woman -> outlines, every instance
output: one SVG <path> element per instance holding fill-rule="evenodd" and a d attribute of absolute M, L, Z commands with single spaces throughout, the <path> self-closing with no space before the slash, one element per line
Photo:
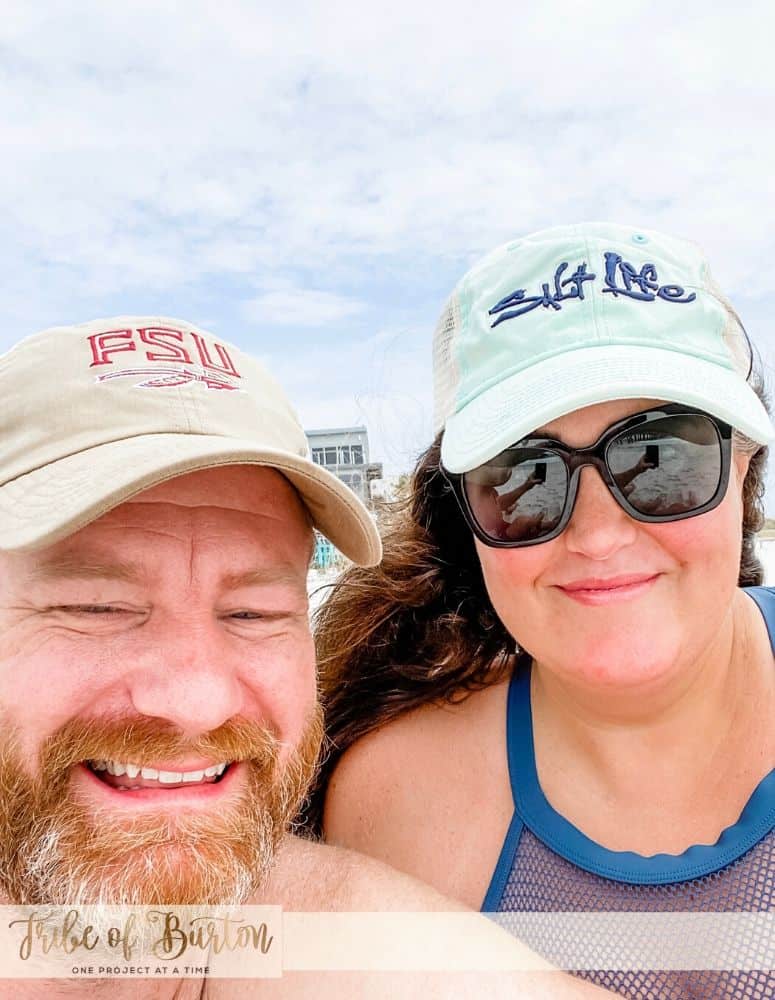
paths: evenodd
<path fill-rule="evenodd" d="M 601 223 L 547 230 L 494 251 L 463 278 L 446 308 L 436 334 L 434 361 L 439 435 L 416 468 L 407 510 L 387 533 L 382 568 L 347 572 L 319 615 L 319 651 L 331 742 L 323 825 L 326 838 L 376 856 L 470 905 L 501 912 L 535 947 L 597 982 L 631 997 L 773 996 L 769 937 L 747 935 L 749 972 L 738 954 L 718 972 L 657 971 L 667 958 L 646 956 L 639 926 L 620 919 L 609 940 L 646 968 L 601 973 L 607 959 L 568 957 L 562 950 L 573 935 L 546 919 L 530 930 L 524 914 L 577 911 L 771 911 L 775 905 L 775 672 L 770 634 L 775 635 L 775 595 L 763 588 L 753 538 L 760 525 L 765 445 L 773 433 L 752 368 L 750 346 L 735 314 L 711 283 L 706 263 L 695 246 L 657 234 Z M 693 967 L 684 953 L 673 964 Z M 593 933 L 585 922 L 581 944 Z"/>

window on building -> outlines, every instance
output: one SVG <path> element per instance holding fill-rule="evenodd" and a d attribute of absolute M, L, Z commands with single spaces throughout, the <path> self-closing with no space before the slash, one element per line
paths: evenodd
<path fill-rule="evenodd" d="M 339 463 L 345 465 L 350 465 L 351 461 L 350 446 L 343 446 L 339 448 Z"/>
<path fill-rule="evenodd" d="M 328 447 L 324 449 L 325 461 L 325 466 L 335 466 L 337 463 L 337 449 L 334 447 Z"/>
<path fill-rule="evenodd" d="M 363 453 L 363 447 L 360 445 L 353 445 L 351 448 L 352 464 L 358 465 L 363 464 L 364 460 Z"/>
<path fill-rule="evenodd" d="M 319 448 L 312 448 L 312 460 L 317 464 L 322 465 L 324 464 L 323 453 L 323 449 Z"/>

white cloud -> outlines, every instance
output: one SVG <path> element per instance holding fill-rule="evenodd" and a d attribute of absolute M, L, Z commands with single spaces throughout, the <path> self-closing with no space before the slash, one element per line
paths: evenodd
<path fill-rule="evenodd" d="M 570 0 L 538 4 L 429 2 L 256 4 L 249 0 L 174 2 L 34 4 L 8 1 L 0 25 L 0 188 L 1 346 L 45 324 L 155 305 L 167 313 L 208 317 L 224 336 L 241 319 L 235 337 L 288 374 L 302 407 L 316 423 L 365 419 L 386 460 L 407 461 L 430 438 L 429 350 L 433 316 L 453 281 L 478 254 L 503 241 L 541 226 L 586 218 L 612 218 L 665 229 L 697 239 L 708 249 L 715 273 L 770 356 L 775 344 L 770 322 L 775 244 L 769 194 L 775 169 L 775 133 L 770 127 L 775 80 L 770 41 L 775 23 L 772 4 L 757 0 L 732 11 L 722 0 L 583 5 Z M 314 329 L 317 348 L 284 357 L 286 332 Z M 387 334 L 392 351 L 373 341 L 375 313 L 381 330 Z"/>
<path fill-rule="evenodd" d="M 291 350 L 285 343 L 262 353 L 261 359 L 276 376 L 294 401 L 301 420 L 307 429 L 364 424 L 368 428 L 372 459 L 384 462 L 386 473 L 398 473 L 411 467 L 420 453 L 431 441 L 432 421 L 430 353 L 426 331 L 419 329 L 382 329 L 370 336 L 350 344 L 346 352 L 336 352 L 328 342 L 313 347 Z"/>
<path fill-rule="evenodd" d="M 4 102 L 2 181 L 8 222 L 29 254 L 57 265 L 66 257 L 84 290 L 131 287 L 157 276 L 159 284 L 232 268 L 284 268 L 303 258 L 322 269 L 347 254 L 466 253 L 548 221 L 602 214 L 685 216 L 688 229 L 702 228 L 726 255 L 717 217 L 729 206 L 751 246 L 772 245 L 756 203 L 770 174 L 774 141 L 761 124 L 769 119 L 772 86 L 765 27 L 774 17 L 766 4 L 749 5 L 749 18 L 726 16 L 723 8 L 670 10 L 670 29 L 665 29 L 666 4 L 579 9 L 571 1 L 542 5 L 528 16 L 512 3 L 486 3 L 467 13 L 436 3 L 365 10 L 355 3 L 297 5 L 286 13 L 238 3 L 188 5 L 185 18 L 171 4 L 120 6 L 86 2 L 66 11 L 54 5 L 18 5 L 16 17 L 3 25 L 9 98 Z M 176 237 L 161 270 L 137 264 L 172 232 Z M 121 250 L 105 258 L 105 246 Z"/>
<path fill-rule="evenodd" d="M 243 303 L 242 315 L 252 323 L 269 323 L 273 325 L 303 327 L 320 327 L 334 324 L 338 321 L 357 315 L 363 308 L 363 303 L 332 293 L 311 289 L 286 287 L 269 290 Z"/>

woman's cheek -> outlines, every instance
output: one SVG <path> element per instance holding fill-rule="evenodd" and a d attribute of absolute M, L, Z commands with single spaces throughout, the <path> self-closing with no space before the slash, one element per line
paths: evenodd
<path fill-rule="evenodd" d="M 528 609 L 536 586 L 541 586 L 541 578 L 552 567 L 559 540 L 555 540 L 538 545 L 517 549 L 498 549 L 486 546 L 477 540 L 476 545 L 487 591 L 494 609 L 509 631 L 514 632 L 514 623 L 530 613 Z"/>
<path fill-rule="evenodd" d="M 742 504 L 733 496 L 727 498 L 721 505 L 710 512 L 680 521 L 670 522 L 650 527 L 652 538 L 679 563 L 696 567 L 726 564 L 737 579 L 742 541 Z"/>

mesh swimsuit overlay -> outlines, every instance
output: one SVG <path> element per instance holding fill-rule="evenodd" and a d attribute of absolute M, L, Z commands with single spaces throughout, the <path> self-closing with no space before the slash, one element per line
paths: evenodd
<path fill-rule="evenodd" d="M 529 669 L 516 673 L 510 684 L 507 720 L 508 761 L 515 811 L 482 909 L 543 954 L 563 965 L 568 946 L 568 928 L 557 915 L 579 913 L 614 914 L 605 927 L 605 942 L 621 954 L 639 955 L 648 917 L 632 920 L 624 914 L 718 914 L 718 940 L 703 943 L 717 957 L 733 948 L 735 955 L 746 954 L 757 958 L 730 963 L 714 962 L 716 970 L 683 968 L 659 969 L 651 959 L 643 969 L 616 969 L 602 961 L 604 968 L 590 971 L 588 962 L 576 974 L 610 990 L 635 1000 L 764 1000 L 775 997 L 775 935 L 772 930 L 775 917 L 775 769 L 757 785 L 736 823 L 724 830 L 716 844 L 692 846 L 679 855 L 658 854 L 650 857 L 609 850 L 592 841 L 552 808 L 539 785 L 534 754 Z M 747 588 L 763 615 L 775 651 L 775 588 Z M 590 930 L 580 918 L 576 926 L 582 943 Z"/>

